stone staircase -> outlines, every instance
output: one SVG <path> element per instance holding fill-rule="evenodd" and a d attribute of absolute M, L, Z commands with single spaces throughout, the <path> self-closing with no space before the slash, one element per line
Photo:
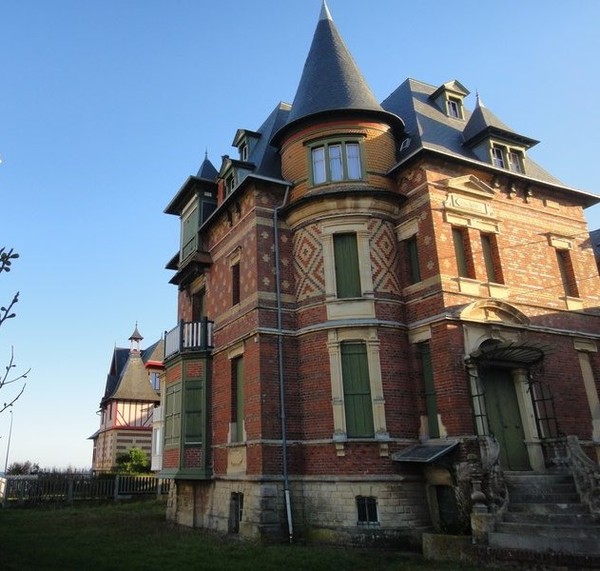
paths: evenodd
<path fill-rule="evenodd" d="M 509 494 L 509 504 L 502 520 L 488 536 L 489 548 L 496 551 L 509 550 L 543 553 L 547 555 L 557 554 L 563 558 L 573 557 L 578 560 L 582 557 L 600 564 L 600 522 L 581 501 L 576 489 L 572 475 L 566 472 L 543 474 L 528 472 L 504 472 Z"/>

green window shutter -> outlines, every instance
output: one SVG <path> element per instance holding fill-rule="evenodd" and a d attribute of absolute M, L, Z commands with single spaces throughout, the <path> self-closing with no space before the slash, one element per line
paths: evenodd
<path fill-rule="evenodd" d="M 175 445 L 179 443 L 181 430 L 181 385 L 179 384 L 168 387 L 166 392 L 165 413 L 165 445 Z"/>
<path fill-rule="evenodd" d="M 231 409 L 232 423 L 235 423 L 235 433 L 231 436 L 235 442 L 243 442 L 244 399 L 244 365 L 242 356 L 232 360 L 232 405 Z"/>
<path fill-rule="evenodd" d="M 337 294 L 337 298 L 350 298 L 362 296 L 357 241 L 356 233 L 342 233 L 333 235 L 335 267 Z"/>
<path fill-rule="evenodd" d="M 197 238 L 199 225 L 198 224 L 198 209 L 196 206 L 182 221 L 182 235 L 181 258 L 184 259 L 191 254 L 197 249 Z"/>
<path fill-rule="evenodd" d="M 201 442 L 203 439 L 203 388 L 201 382 L 195 382 L 186 387 L 185 396 L 185 408 L 186 412 L 185 423 L 185 430 L 186 442 Z"/>
<path fill-rule="evenodd" d="M 366 347 L 364 343 L 348 342 L 342 342 L 341 347 L 342 373 L 343 382 L 347 437 L 374 437 L 374 431 L 373 412 Z"/>
<path fill-rule="evenodd" d="M 406 240 L 409 268 L 410 283 L 413 284 L 420 282 L 421 280 L 416 235 L 415 235 Z"/>
<path fill-rule="evenodd" d="M 494 245 L 492 241 L 493 237 L 487 234 L 482 234 L 481 237 L 482 250 L 487 277 L 488 282 L 496 283 L 500 283 L 494 263 Z"/>
<path fill-rule="evenodd" d="M 430 342 L 418 343 L 419 353 L 421 361 L 421 368 L 425 394 L 429 433 L 430 438 L 437 438 L 440 436 L 439 432 L 437 403 L 433 377 L 433 372 L 431 354 Z"/>
<path fill-rule="evenodd" d="M 452 232 L 454 247 L 456 259 L 458 274 L 461 277 L 471 277 L 469 274 L 469 270 L 467 260 L 467 255 L 464 232 L 459 228 L 453 228 Z"/>

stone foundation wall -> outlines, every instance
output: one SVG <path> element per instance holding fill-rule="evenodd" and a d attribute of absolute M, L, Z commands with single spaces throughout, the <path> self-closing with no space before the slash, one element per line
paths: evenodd
<path fill-rule="evenodd" d="M 316 479 L 294 479 L 290 486 L 294 539 L 302 538 L 314 542 L 363 545 L 393 545 L 408 548 L 420 545 L 422 531 L 430 527 L 430 519 L 424 485 L 421 480 L 404 481 L 375 479 L 367 481 L 320 480 Z M 208 529 L 223 533 L 236 533 L 249 540 L 262 541 L 279 541 L 288 539 L 288 529 L 282 481 L 257 481 L 242 480 L 186 481 L 179 480 L 172 490 L 167 509 L 167 519 L 182 525 Z M 358 522 L 356 496 L 372 497 L 376 499 L 378 522 L 366 525 Z M 237 530 L 232 512 L 232 494 L 243 494 L 243 507 Z"/>

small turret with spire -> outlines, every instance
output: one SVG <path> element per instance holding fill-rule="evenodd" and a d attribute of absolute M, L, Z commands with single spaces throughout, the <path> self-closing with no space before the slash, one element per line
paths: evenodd
<path fill-rule="evenodd" d="M 134 331 L 129 338 L 130 344 L 130 352 L 134 352 L 139 353 L 140 351 L 140 343 L 143 339 L 143 338 L 138 329 L 138 324 L 136 320 L 136 322 Z"/>

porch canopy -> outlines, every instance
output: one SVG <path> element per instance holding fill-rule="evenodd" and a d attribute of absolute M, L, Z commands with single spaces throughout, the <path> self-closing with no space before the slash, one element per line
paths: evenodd
<path fill-rule="evenodd" d="M 467 362 L 487 366 L 507 366 L 528 368 L 542 361 L 545 355 L 548 354 L 550 348 L 544 345 L 526 342 L 516 342 L 512 341 L 504 342 L 496 342 L 492 340 L 484 343 L 475 351 L 468 358 Z"/>

